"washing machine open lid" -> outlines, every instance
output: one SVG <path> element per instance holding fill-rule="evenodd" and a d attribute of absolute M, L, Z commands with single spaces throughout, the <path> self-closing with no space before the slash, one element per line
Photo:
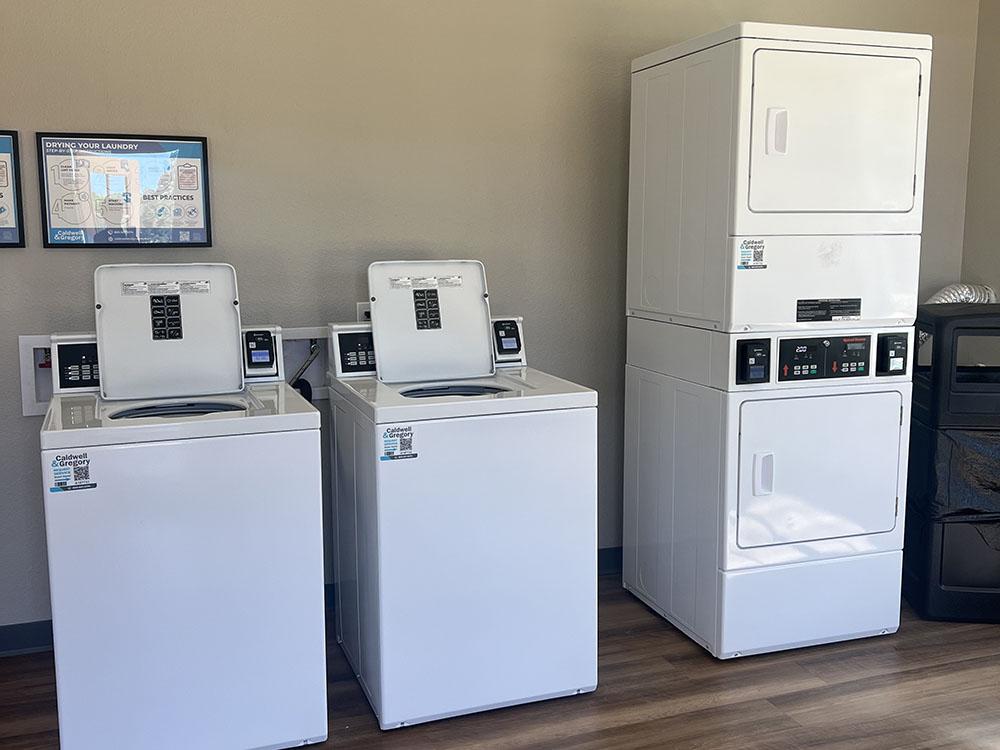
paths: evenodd
<path fill-rule="evenodd" d="M 229 264 L 195 263 L 191 264 L 125 264 L 100 266 L 96 269 L 94 279 L 98 355 L 101 368 L 101 396 L 109 400 L 173 398 L 239 392 L 243 387 L 243 377 L 237 283 L 234 268 Z"/>
<path fill-rule="evenodd" d="M 388 383 L 455 380 L 492 376 L 494 372 L 489 303 L 484 265 L 476 260 L 447 260 L 443 261 L 397 261 L 372 263 L 368 272 L 373 334 L 379 380 Z"/>

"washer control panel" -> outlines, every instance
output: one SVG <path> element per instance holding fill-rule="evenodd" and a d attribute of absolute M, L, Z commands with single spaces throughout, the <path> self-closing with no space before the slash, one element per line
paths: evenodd
<path fill-rule="evenodd" d="M 367 331 L 343 332 L 338 334 L 339 347 L 338 358 L 339 369 L 341 374 L 353 374 L 362 373 L 371 374 L 376 372 L 376 365 L 372 330 Z"/>
<path fill-rule="evenodd" d="M 885 333 L 877 335 L 876 376 L 899 375 L 905 374 L 907 367 L 908 342 L 906 334 L 898 333 Z"/>
<path fill-rule="evenodd" d="M 59 390 L 92 389 L 99 388 L 99 368 L 97 356 L 97 343 L 95 342 L 67 343 L 59 345 L 57 362 L 52 363 L 56 366 L 55 376 Z"/>
<path fill-rule="evenodd" d="M 771 343 L 770 339 L 739 339 L 736 345 L 736 385 L 767 383 L 770 381 L 770 355 Z"/>
<path fill-rule="evenodd" d="M 809 338 L 779 339 L 778 381 L 796 381 L 829 378 L 862 377 L 869 375 L 871 335 L 827 336 Z"/>

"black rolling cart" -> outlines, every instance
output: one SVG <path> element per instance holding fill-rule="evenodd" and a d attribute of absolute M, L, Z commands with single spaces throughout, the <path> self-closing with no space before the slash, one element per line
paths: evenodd
<path fill-rule="evenodd" d="M 918 311 L 909 461 L 903 582 L 903 594 L 920 615 L 929 619 L 1000 621 L 1000 304 L 957 304 L 922 305 Z"/>

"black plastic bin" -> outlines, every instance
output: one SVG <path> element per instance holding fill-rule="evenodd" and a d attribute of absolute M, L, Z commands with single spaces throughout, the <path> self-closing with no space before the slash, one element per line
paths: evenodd
<path fill-rule="evenodd" d="M 918 335 L 908 475 L 903 594 L 921 616 L 932 619 L 1000 622 L 1000 305 L 922 305 L 917 318 Z"/>

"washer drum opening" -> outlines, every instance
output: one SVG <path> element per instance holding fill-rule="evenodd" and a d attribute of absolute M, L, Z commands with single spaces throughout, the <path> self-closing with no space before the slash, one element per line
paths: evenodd
<path fill-rule="evenodd" d="M 202 416 L 217 413 L 246 411 L 245 407 L 238 404 L 227 402 L 198 401 L 200 402 L 176 402 L 165 404 L 158 404 L 129 408 L 110 415 L 110 419 L 132 419 L 157 417 L 162 418 L 168 418 L 186 416 Z"/>
<path fill-rule="evenodd" d="M 509 391 L 509 389 L 497 386 L 466 384 L 454 384 L 456 385 L 426 386 L 413 388 L 401 391 L 401 395 L 410 398 L 427 398 L 443 396 L 456 396 L 469 397 L 493 395 Z"/>

